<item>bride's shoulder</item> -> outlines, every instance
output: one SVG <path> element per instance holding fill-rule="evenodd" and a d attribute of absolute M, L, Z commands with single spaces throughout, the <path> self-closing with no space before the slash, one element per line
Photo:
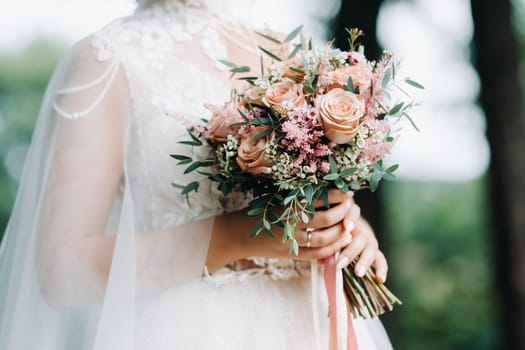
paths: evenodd
<path fill-rule="evenodd" d="M 84 54 L 95 54 L 97 60 L 102 62 L 111 60 L 116 56 L 122 53 L 123 49 L 142 49 L 146 48 L 150 50 L 159 49 L 163 49 L 162 45 L 168 42 L 169 35 L 166 31 L 166 29 L 157 16 L 150 12 L 144 11 L 127 16 L 118 18 L 112 21 L 75 43 L 72 48 L 76 51 L 80 51 Z"/>

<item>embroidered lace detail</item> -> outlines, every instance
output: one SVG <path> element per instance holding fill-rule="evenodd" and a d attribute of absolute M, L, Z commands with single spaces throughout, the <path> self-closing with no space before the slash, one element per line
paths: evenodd
<path fill-rule="evenodd" d="M 198 33 L 203 51 L 210 59 L 216 62 L 226 56 L 226 49 L 222 44 L 218 34 L 214 27 L 221 18 L 220 12 L 215 7 L 189 6 L 176 1 L 161 4 L 156 4 L 140 10 L 132 17 L 120 19 L 112 23 L 94 35 L 91 43 L 92 47 L 98 50 L 97 59 L 101 61 L 107 61 L 113 57 L 117 46 L 133 43 L 138 43 L 145 51 L 153 68 L 159 70 L 163 68 L 162 62 L 165 55 L 172 54 L 175 48 L 174 42 L 187 42 L 194 39 Z M 221 65 L 216 66 L 220 69 L 226 69 Z"/>
<path fill-rule="evenodd" d="M 240 260 L 226 266 L 210 274 L 205 268 L 203 280 L 218 285 L 223 285 L 228 283 L 245 281 L 254 278 L 259 278 L 265 276 L 274 280 L 289 279 L 308 276 L 310 275 L 310 263 L 303 261 L 296 261 L 289 259 L 269 259 L 257 257 L 251 257 L 251 258 Z"/>

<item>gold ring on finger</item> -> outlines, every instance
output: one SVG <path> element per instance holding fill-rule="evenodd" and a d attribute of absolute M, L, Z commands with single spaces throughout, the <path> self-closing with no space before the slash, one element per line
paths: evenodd
<path fill-rule="evenodd" d="M 312 228 L 306 228 L 305 230 L 307 235 L 306 246 L 308 248 L 310 248 L 311 244 L 311 240 L 312 234 L 314 231 L 314 229 Z"/>

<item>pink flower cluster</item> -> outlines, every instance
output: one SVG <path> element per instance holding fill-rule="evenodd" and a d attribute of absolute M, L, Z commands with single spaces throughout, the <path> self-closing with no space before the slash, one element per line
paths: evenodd
<path fill-rule="evenodd" d="M 332 153 L 335 143 L 331 142 L 326 143 L 323 129 L 317 118 L 317 112 L 315 108 L 311 107 L 300 107 L 287 111 L 287 120 L 282 124 L 283 138 L 281 142 L 282 147 L 287 151 L 297 155 L 291 164 L 290 175 L 296 173 L 298 168 L 312 174 L 321 173 L 325 173 L 329 171 L 329 165 L 325 158 Z"/>

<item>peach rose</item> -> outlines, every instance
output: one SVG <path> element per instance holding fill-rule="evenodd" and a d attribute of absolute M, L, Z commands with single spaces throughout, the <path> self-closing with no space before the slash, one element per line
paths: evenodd
<path fill-rule="evenodd" d="M 338 144 L 342 144 L 350 142 L 355 134 L 360 123 L 360 118 L 364 115 L 365 109 L 365 102 L 357 95 L 339 88 L 335 88 L 319 98 L 316 102 L 316 106 L 318 110 L 318 118 L 328 139 Z"/>
<path fill-rule="evenodd" d="M 359 89 L 361 91 L 368 89 L 371 85 L 372 73 L 370 66 L 365 63 L 349 66 L 341 67 L 329 73 L 335 85 L 339 87 L 346 86 L 348 82 L 349 77 L 352 76 L 353 83 L 354 89 Z"/>
<path fill-rule="evenodd" d="M 240 144 L 238 150 L 238 155 L 236 159 L 237 163 L 242 170 L 249 173 L 256 174 L 267 173 L 271 170 L 269 167 L 270 162 L 266 155 L 266 146 L 273 142 L 275 138 L 274 132 L 271 133 L 254 141 L 253 142 L 252 137 L 268 129 L 263 126 L 252 128 L 252 131 L 241 138 Z"/>
<path fill-rule="evenodd" d="M 292 81 L 284 81 L 279 83 L 272 85 L 267 89 L 266 94 L 262 101 L 266 105 L 270 107 L 278 108 L 282 107 L 283 102 L 290 103 L 294 107 L 299 107 L 304 106 L 306 102 L 302 89 L 302 85 L 297 84 Z"/>
<path fill-rule="evenodd" d="M 262 104 L 262 100 L 266 93 L 266 91 L 264 88 L 257 86 L 253 86 L 255 87 L 248 88 L 243 94 L 244 101 L 247 103 L 257 104 L 260 105 Z"/>
<path fill-rule="evenodd" d="M 227 141 L 227 135 L 233 133 L 233 128 L 232 130 L 231 124 L 243 121 L 242 117 L 240 115 L 237 110 L 238 106 L 233 103 L 229 103 L 225 105 L 214 110 L 212 117 L 208 123 L 210 138 L 213 142 L 218 143 L 222 143 Z"/>

